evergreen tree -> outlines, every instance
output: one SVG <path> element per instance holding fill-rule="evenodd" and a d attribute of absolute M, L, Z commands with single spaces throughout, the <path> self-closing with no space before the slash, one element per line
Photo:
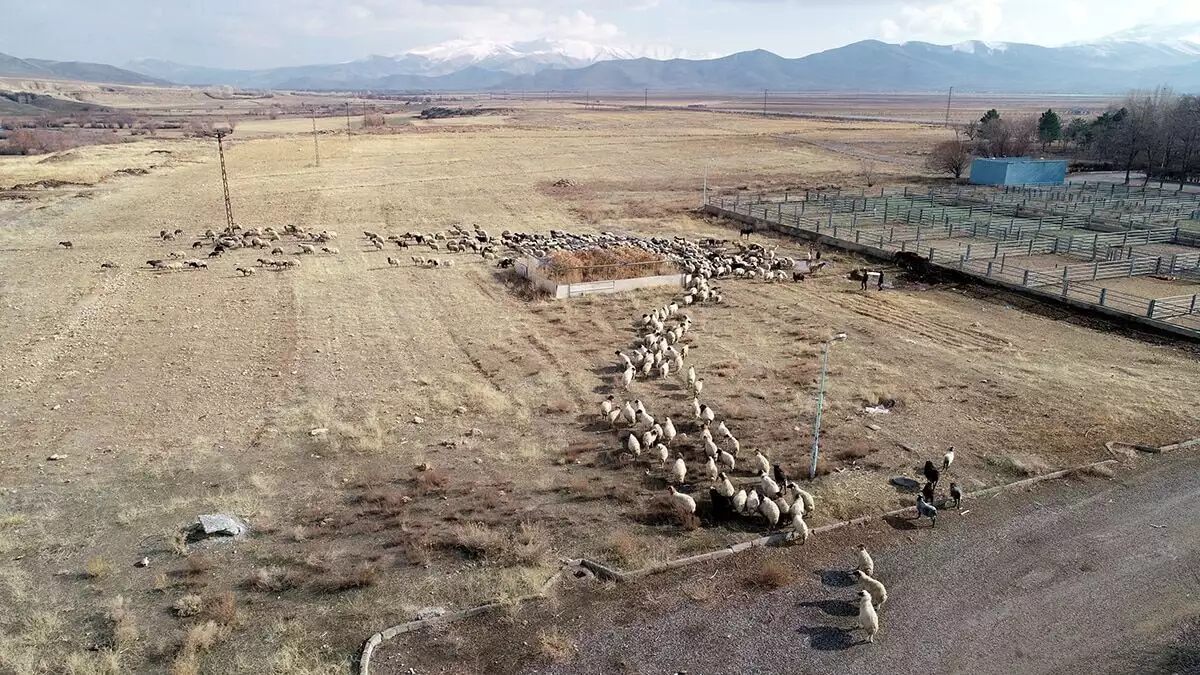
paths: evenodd
<path fill-rule="evenodd" d="M 1060 117 L 1051 109 L 1049 109 L 1039 117 L 1038 128 L 1038 137 L 1042 144 L 1042 149 L 1044 153 L 1049 144 L 1062 138 L 1062 129 Z"/>

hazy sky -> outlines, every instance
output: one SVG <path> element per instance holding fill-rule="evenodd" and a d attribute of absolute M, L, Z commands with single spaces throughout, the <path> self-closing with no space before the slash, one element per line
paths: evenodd
<path fill-rule="evenodd" d="M 120 64 L 137 57 L 157 57 L 190 64 L 232 67 L 260 67 L 353 60 L 371 54 L 391 54 L 456 38 L 483 38 L 504 41 L 544 38 L 572 38 L 635 48 L 660 45 L 702 57 L 761 47 L 791 58 L 869 38 L 950 43 L 971 39 L 1032 42 L 1051 45 L 1094 38 L 1144 23 L 1200 21 L 1200 0 L 595 0 L 589 3 L 571 0 L 236 0 L 213 2 L 190 0 L 0 0 L 0 52 L 26 57 L 96 61 Z"/>

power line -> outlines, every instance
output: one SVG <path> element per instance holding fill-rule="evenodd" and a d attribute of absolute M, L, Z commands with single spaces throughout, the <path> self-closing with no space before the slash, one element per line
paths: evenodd
<path fill-rule="evenodd" d="M 225 160 L 223 149 L 223 138 L 232 132 L 232 130 L 218 129 L 214 129 L 212 133 L 217 138 L 220 163 L 221 175 L 223 190 L 224 202 L 228 227 L 232 230 L 235 225 L 232 210 Z"/>
<path fill-rule="evenodd" d="M 951 103 L 953 91 L 953 87 L 950 87 L 947 100 L 946 116 L 945 121 L 945 126 L 948 127 L 950 126 L 950 119 Z"/>
<path fill-rule="evenodd" d="M 768 90 L 764 88 L 763 99 L 763 113 L 764 117 L 767 116 L 767 112 Z"/>
<path fill-rule="evenodd" d="M 316 122 L 315 109 L 314 107 L 310 112 L 312 113 L 311 117 L 312 121 L 312 130 L 314 146 L 315 166 L 320 168 L 320 159 L 318 135 Z"/>

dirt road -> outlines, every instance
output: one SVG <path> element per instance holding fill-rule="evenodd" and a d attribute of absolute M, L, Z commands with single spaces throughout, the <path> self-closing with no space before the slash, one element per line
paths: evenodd
<path fill-rule="evenodd" d="M 943 513 L 936 530 L 899 521 L 890 524 L 906 532 L 874 537 L 877 574 L 889 587 L 889 600 L 881 612 L 881 630 L 873 645 L 861 644 L 861 633 L 851 633 L 857 611 L 850 603 L 856 590 L 844 573 L 823 568 L 847 568 L 853 561 L 846 549 L 805 560 L 811 576 L 770 594 L 750 593 L 707 604 L 692 604 L 670 614 L 629 619 L 629 608 L 595 613 L 584 625 L 579 657 L 568 665 L 530 670 L 542 673 L 614 672 L 614 666 L 650 673 L 844 673 L 848 672 L 935 673 L 1200 673 L 1200 516 L 1199 457 L 1194 451 L 1187 457 L 1164 458 L 1147 471 L 1106 481 L 1053 481 L 1029 492 L 964 504 L 965 516 Z"/>

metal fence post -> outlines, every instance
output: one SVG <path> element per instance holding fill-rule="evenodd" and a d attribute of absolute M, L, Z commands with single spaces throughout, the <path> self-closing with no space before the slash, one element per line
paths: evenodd
<path fill-rule="evenodd" d="M 1148 304 L 1147 318 L 1154 319 L 1154 314 L 1156 307 L 1157 299 L 1152 299 Z"/>
<path fill-rule="evenodd" d="M 1029 284 L 1030 270 L 1026 269 L 1024 272 L 1022 283 L 1023 286 L 1028 286 Z"/>
<path fill-rule="evenodd" d="M 1105 304 L 1107 292 L 1108 291 L 1107 287 L 1102 287 L 1100 292 L 1099 299 L 1099 305 L 1104 306 Z"/>

